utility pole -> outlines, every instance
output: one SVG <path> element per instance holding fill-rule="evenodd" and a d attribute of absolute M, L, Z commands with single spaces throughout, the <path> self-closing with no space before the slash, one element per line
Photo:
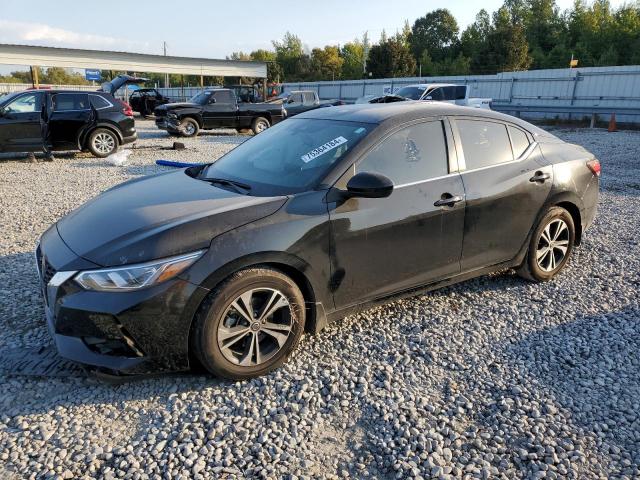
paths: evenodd
<path fill-rule="evenodd" d="M 169 74 L 167 73 L 165 73 L 165 88 L 169 88 Z M 167 45 L 166 41 L 163 41 L 163 47 L 164 55 L 166 58 L 167 54 Z"/>

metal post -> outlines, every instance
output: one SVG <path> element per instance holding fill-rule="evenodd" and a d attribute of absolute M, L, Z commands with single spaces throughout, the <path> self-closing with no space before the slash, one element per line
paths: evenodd
<path fill-rule="evenodd" d="M 594 128 L 595 127 L 596 119 L 596 114 L 594 113 L 592 113 L 590 123 L 590 128 Z"/>
<path fill-rule="evenodd" d="M 35 89 L 39 88 L 39 67 L 37 66 L 33 66 L 31 67 L 32 77 L 32 85 Z"/>

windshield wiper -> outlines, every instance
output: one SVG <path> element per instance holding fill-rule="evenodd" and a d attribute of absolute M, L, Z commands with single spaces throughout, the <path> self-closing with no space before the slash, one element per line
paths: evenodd
<path fill-rule="evenodd" d="M 233 188 L 236 192 L 241 193 L 246 193 L 251 190 L 251 186 L 237 181 L 220 178 L 208 178 L 204 177 L 206 178 L 201 178 L 202 181 L 208 182 L 212 184 L 217 184 Z"/>

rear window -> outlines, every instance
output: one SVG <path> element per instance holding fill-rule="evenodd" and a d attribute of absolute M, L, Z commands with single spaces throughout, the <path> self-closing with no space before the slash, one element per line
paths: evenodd
<path fill-rule="evenodd" d="M 54 95 L 52 100 L 53 104 L 53 110 L 56 111 L 85 110 L 89 109 L 88 94 L 70 94 L 62 93 Z"/>
<path fill-rule="evenodd" d="M 106 99 L 101 96 L 97 95 L 90 95 L 90 102 L 92 106 L 96 109 L 109 108 L 111 105 Z"/>
<path fill-rule="evenodd" d="M 494 165 L 506 162 L 513 160 L 513 156 L 506 125 L 499 123 L 485 121 L 471 120 L 456 120 L 456 124 L 458 128 L 461 139 L 464 156 L 467 170 L 471 170 Z"/>

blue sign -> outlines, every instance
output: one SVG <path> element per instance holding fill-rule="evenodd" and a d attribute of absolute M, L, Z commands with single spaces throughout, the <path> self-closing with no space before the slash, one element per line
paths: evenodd
<path fill-rule="evenodd" d="M 85 69 L 85 76 L 86 80 L 91 81 L 100 81 L 101 79 L 101 71 L 96 69 Z"/>

